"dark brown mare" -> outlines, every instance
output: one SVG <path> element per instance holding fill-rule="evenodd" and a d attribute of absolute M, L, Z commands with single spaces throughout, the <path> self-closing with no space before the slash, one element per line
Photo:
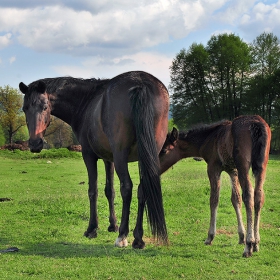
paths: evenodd
<path fill-rule="evenodd" d="M 23 109 L 25 113 L 29 132 L 29 146 L 32 152 L 40 152 L 43 147 L 43 137 L 46 129 L 50 122 L 50 115 L 54 115 L 70 125 L 82 147 L 82 155 L 88 171 L 89 182 L 90 220 L 85 236 L 90 237 L 96 237 L 98 228 L 97 211 L 97 159 L 103 159 L 105 164 L 107 182 L 105 188 L 105 192 L 109 202 L 110 215 L 109 219 L 110 223 L 109 230 L 114 232 L 117 228 L 113 202 L 114 198 L 113 180 L 114 166 L 120 181 L 120 188 L 123 202 L 121 223 L 119 229 L 119 235 L 114 245 L 120 247 L 127 246 L 127 237 L 129 230 L 129 214 L 132 195 L 132 183 L 128 169 L 128 162 L 139 161 L 140 185 L 138 189 L 138 214 L 132 247 L 137 248 L 144 248 L 145 244 L 143 240 L 143 213 L 146 205 L 147 213 L 152 233 L 160 241 L 167 243 L 167 235 L 162 198 L 159 170 L 159 164 L 158 155 L 166 138 L 168 123 L 169 98 L 167 89 L 159 80 L 147 73 L 139 71 L 124 73 L 108 80 L 102 80 L 90 79 L 86 80 L 69 77 L 47 78 L 33 82 L 27 86 L 21 82 L 18 86 L 24 95 Z"/>
<path fill-rule="evenodd" d="M 186 132 L 179 132 L 175 129 L 168 135 L 160 155 L 161 172 L 164 172 L 174 164 L 183 158 L 192 157 L 201 157 L 206 161 L 208 175 L 211 187 L 210 204 L 211 217 L 210 220 L 210 226 L 205 244 L 211 244 L 214 238 L 216 231 L 216 218 L 219 199 L 220 187 L 220 176 L 222 171 L 226 171 L 230 176 L 232 184 L 232 193 L 231 200 L 237 216 L 239 239 L 239 243 L 245 243 L 244 257 L 250 257 L 253 251 L 259 251 L 260 236 L 259 232 L 260 214 L 264 201 L 263 185 L 265 180 L 266 168 L 269 156 L 271 133 L 269 126 L 260 116 L 241 116 L 231 121 L 224 121 L 207 126 L 193 129 Z M 242 202 L 240 192 L 240 184 L 242 189 L 242 198 L 246 208 L 247 220 L 247 234 L 245 240 L 245 231 L 242 220 L 241 209 Z M 255 180 L 255 189 L 251 186 L 249 172 L 251 166 Z"/>

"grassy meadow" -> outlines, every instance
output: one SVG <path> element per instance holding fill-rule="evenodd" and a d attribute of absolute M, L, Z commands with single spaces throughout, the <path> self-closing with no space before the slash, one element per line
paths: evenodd
<path fill-rule="evenodd" d="M 237 225 L 235 213 L 230 201 L 231 192 L 229 178 L 225 172 L 222 176 L 222 184 L 220 202 L 218 212 L 217 233 L 212 246 L 204 246 L 209 224 L 209 196 L 210 190 L 204 161 L 199 162 L 192 159 L 182 160 L 162 176 L 163 199 L 170 242 L 169 247 L 159 246 L 152 239 L 145 220 L 144 231 L 146 246 L 145 250 L 135 250 L 130 246 L 133 240 L 132 231 L 129 235 L 129 247 L 121 249 L 113 246 L 117 233 L 107 233 L 108 221 L 108 206 L 104 193 L 105 175 L 103 162 L 99 160 L 99 195 L 98 202 L 99 226 L 98 237 L 90 240 L 82 236 L 88 225 L 89 207 L 87 195 L 87 186 L 88 182 L 86 169 L 80 154 L 63 150 L 57 151 L 50 151 L 37 155 L 27 152 L 18 152 L 0 151 L 0 198 L 9 198 L 0 203 L 0 251 L 14 246 L 19 248 L 19 252 L 0 253 L 0 279 L 153 279 L 279 279 L 280 273 L 280 157 L 270 157 L 265 185 L 265 194 L 266 198 L 262 213 L 260 229 L 261 239 L 260 251 L 247 259 L 242 257 L 243 245 L 238 245 Z M 130 219 L 130 229 L 133 230 L 136 220 L 137 202 L 138 168 L 137 163 L 131 163 L 129 167 L 134 185 Z M 116 198 L 115 203 L 117 216 L 120 221 L 122 203 L 119 188 L 119 178 L 115 177 Z M 245 222 L 245 212 L 243 206 L 243 219 Z"/>

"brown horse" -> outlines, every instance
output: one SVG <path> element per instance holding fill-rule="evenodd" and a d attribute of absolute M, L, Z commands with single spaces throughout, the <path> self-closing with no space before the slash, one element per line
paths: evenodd
<path fill-rule="evenodd" d="M 230 176 L 232 184 L 232 193 L 231 200 L 236 213 L 238 223 L 239 243 L 245 243 L 245 247 L 243 255 L 245 258 L 251 256 L 253 251 L 258 251 L 260 239 L 259 229 L 260 215 L 264 200 L 263 186 L 266 172 L 266 168 L 269 156 L 271 133 L 269 126 L 260 116 L 255 115 L 253 116 L 240 116 L 232 121 L 225 121 L 179 133 L 175 128 L 168 135 L 166 141 L 160 154 L 161 172 L 163 173 L 174 164 L 183 158 L 192 157 L 201 157 L 206 161 L 208 175 L 211 187 L 210 204 L 211 215 L 210 222 L 210 226 L 205 244 L 211 244 L 214 238 L 216 231 L 216 218 L 219 199 L 220 187 L 220 176 L 222 171 L 226 171 Z M 242 202 L 240 192 L 240 184 L 242 188 L 242 198 L 246 208 L 247 220 L 247 234 L 245 239 L 245 232 L 242 220 L 241 209 Z M 255 190 L 252 186 L 249 177 L 249 172 L 251 166 L 255 179 Z M 253 222 L 253 208 L 255 216 Z"/>
<path fill-rule="evenodd" d="M 23 83 L 19 83 L 19 87 L 24 96 L 23 109 L 25 113 L 29 132 L 29 146 L 32 152 L 40 152 L 43 147 L 43 137 L 46 129 L 50 122 L 50 115 L 54 115 L 70 125 L 82 147 L 82 155 L 88 171 L 89 182 L 90 220 L 85 236 L 90 237 L 96 237 L 98 228 L 97 211 L 97 159 L 103 159 L 105 164 L 107 182 L 105 192 L 109 202 L 110 216 L 110 223 L 109 230 L 113 232 L 117 228 L 113 202 L 114 198 L 113 179 L 114 165 L 120 181 L 120 186 L 123 202 L 121 223 L 119 229 L 119 235 L 114 245 L 120 247 L 127 246 L 127 237 L 129 230 L 129 214 L 132 195 L 132 183 L 128 169 L 128 162 L 139 161 L 140 185 L 138 189 L 138 214 L 132 247 L 137 248 L 144 248 L 145 244 L 143 240 L 143 211 L 146 206 L 152 234 L 165 244 L 168 240 L 162 198 L 159 170 L 159 164 L 158 155 L 166 138 L 168 127 L 169 98 L 167 89 L 160 81 L 150 74 L 139 71 L 124 73 L 108 80 L 102 80 L 90 79 L 86 80 L 69 77 L 47 78 L 33 82 L 28 86 Z"/>

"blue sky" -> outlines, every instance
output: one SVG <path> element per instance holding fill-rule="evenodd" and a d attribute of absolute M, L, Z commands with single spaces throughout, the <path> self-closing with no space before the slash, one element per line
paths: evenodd
<path fill-rule="evenodd" d="M 239 36 L 246 42 L 251 42 L 259 35 L 264 32 L 271 32 L 280 39 L 280 0 L 264 0 L 260 1 L 248 0 L 166 0 L 159 1 L 149 0 L 128 0 L 34 0 L 1 0 L 0 5 L 0 86 L 8 85 L 18 89 L 18 83 L 22 81 L 27 84 L 39 79 L 48 77 L 69 76 L 85 78 L 111 78 L 123 72 L 134 70 L 141 70 L 146 71 L 156 76 L 168 86 L 170 79 L 169 67 L 178 52 L 183 48 L 188 49 L 193 42 L 206 44 L 213 34 L 226 33 L 233 33 Z"/>

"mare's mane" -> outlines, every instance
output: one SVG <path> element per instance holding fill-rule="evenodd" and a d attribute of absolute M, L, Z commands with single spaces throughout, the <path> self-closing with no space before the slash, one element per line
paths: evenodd
<path fill-rule="evenodd" d="M 101 79 L 91 78 L 89 79 L 75 78 L 68 76 L 65 77 L 49 78 L 40 79 L 29 84 L 29 92 L 33 93 L 32 92 L 37 90 L 39 82 L 44 82 L 46 85 L 46 91 L 49 93 L 53 93 L 59 90 L 62 90 L 67 87 L 73 87 L 78 86 L 79 88 L 83 87 L 89 94 L 93 94 L 100 88 L 106 84 L 109 80 L 110 79 Z M 82 91 L 78 90 L 77 90 L 77 94 L 78 94 Z"/>

